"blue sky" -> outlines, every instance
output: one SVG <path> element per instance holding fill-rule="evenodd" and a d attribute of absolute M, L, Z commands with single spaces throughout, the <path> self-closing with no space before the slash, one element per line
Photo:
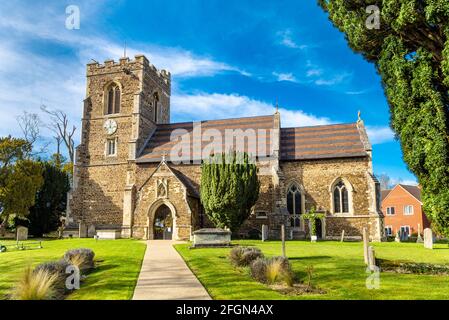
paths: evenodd
<path fill-rule="evenodd" d="M 21 135 L 15 118 L 24 111 L 39 113 L 40 104 L 64 110 L 78 127 L 85 93 L 85 66 L 92 58 L 101 62 L 110 58 L 117 60 L 123 55 L 123 48 L 126 41 L 128 57 L 143 52 L 157 68 L 167 68 L 172 74 L 172 121 L 200 120 L 274 113 L 275 100 L 279 101 L 283 126 L 300 126 L 321 124 L 355 122 L 360 109 L 373 146 L 375 174 L 387 173 L 393 180 L 408 183 L 416 180 L 403 163 L 400 147 L 389 127 L 389 115 L 388 106 L 375 68 L 349 49 L 342 34 L 334 28 L 314 0 L 291 1 L 85 1 L 1 1 L 0 9 L 0 135 Z M 67 5 L 76 5 L 80 8 L 81 22 L 79 31 L 65 29 Z M 43 130 L 43 135 L 50 139 L 50 133 Z"/>

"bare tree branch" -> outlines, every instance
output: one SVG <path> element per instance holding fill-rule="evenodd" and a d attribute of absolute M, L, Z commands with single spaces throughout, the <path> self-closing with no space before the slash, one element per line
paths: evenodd
<path fill-rule="evenodd" d="M 70 161 L 73 163 L 74 161 L 74 141 L 73 137 L 77 128 L 74 125 L 70 130 L 69 125 L 69 120 L 67 114 L 60 110 L 52 110 L 48 109 L 45 105 L 41 105 L 41 110 L 46 113 L 50 116 L 50 123 L 46 126 L 55 133 L 57 137 L 58 149 L 62 141 L 66 147 L 69 154 Z"/>
<path fill-rule="evenodd" d="M 20 128 L 21 128 L 24 138 L 31 146 L 32 148 L 28 153 L 27 151 L 26 157 L 37 155 L 41 154 L 46 152 L 49 142 L 45 143 L 40 146 L 40 151 L 35 151 L 36 147 L 36 142 L 42 139 L 40 132 L 40 127 L 43 125 L 38 115 L 34 113 L 29 113 L 25 111 L 21 115 L 16 118 Z"/>

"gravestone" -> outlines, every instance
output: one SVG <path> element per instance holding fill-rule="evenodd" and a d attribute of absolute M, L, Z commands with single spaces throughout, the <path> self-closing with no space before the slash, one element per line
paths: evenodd
<path fill-rule="evenodd" d="M 281 226 L 281 231 L 282 247 L 282 256 L 285 257 L 286 257 L 285 242 L 285 226 L 283 223 Z"/>
<path fill-rule="evenodd" d="M 96 235 L 96 229 L 95 225 L 91 225 L 88 227 L 87 236 L 87 237 L 92 238 Z"/>
<path fill-rule="evenodd" d="M 266 241 L 267 239 L 268 234 L 268 230 L 267 225 L 263 224 L 262 227 L 262 241 Z"/>
<path fill-rule="evenodd" d="M 425 230 L 424 228 L 424 247 L 428 249 L 433 249 L 433 233 L 431 229 L 430 228 L 426 228 Z"/>
<path fill-rule="evenodd" d="M 23 241 L 28 239 L 28 229 L 27 227 L 19 226 L 16 229 L 16 240 L 19 241 Z"/>
<path fill-rule="evenodd" d="M 368 251 L 368 266 L 370 271 L 375 271 L 376 267 L 376 263 L 375 252 L 374 248 L 371 246 L 369 246 Z"/>
<path fill-rule="evenodd" d="M 363 230 L 363 240 L 364 256 L 364 260 L 367 265 L 368 263 L 368 254 L 369 240 L 369 236 L 368 231 L 366 227 L 364 227 Z"/>
<path fill-rule="evenodd" d="M 79 238 L 87 238 L 87 232 L 88 234 L 87 226 L 84 222 L 80 221 L 79 224 Z"/>
<path fill-rule="evenodd" d="M 423 243 L 423 239 L 421 235 L 421 231 L 420 224 L 418 224 L 418 234 L 416 242 L 419 243 Z"/>
<path fill-rule="evenodd" d="M 401 242 L 401 240 L 400 231 L 397 231 L 395 238 L 395 242 Z"/>
<path fill-rule="evenodd" d="M 340 242 L 344 242 L 345 231 L 343 230 L 342 230 Z"/>

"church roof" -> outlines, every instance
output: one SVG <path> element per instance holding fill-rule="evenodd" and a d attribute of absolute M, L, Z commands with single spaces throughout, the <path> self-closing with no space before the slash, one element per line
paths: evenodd
<path fill-rule="evenodd" d="M 285 128 L 281 129 L 281 148 L 280 160 L 298 160 L 354 157 L 367 156 L 366 150 L 356 123 L 346 124 L 326 125 L 307 127 Z"/>
<path fill-rule="evenodd" d="M 153 162 L 160 162 L 165 156 L 167 161 L 171 161 L 170 154 L 174 146 L 182 146 L 182 152 L 190 152 L 190 160 L 201 160 L 200 152 L 194 153 L 194 144 L 201 143 L 201 150 L 210 145 L 213 140 L 200 141 L 198 138 L 194 138 L 194 128 L 201 126 L 201 133 L 220 133 L 222 138 L 221 149 L 224 153 L 228 151 L 225 142 L 225 129 L 242 130 L 233 132 L 238 137 L 243 137 L 249 128 L 255 131 L 257 144 L 245 142 L 245 151 L 250 152 L 246 149 L 257 150 L 258 157 L 268 157 L 272 155 L 272 149 L 275 145 L 271 131 L 275 126 L 275 115 L 264 116 L 195 122 L 189 122 L 158 125 L 152 136 L 148 140 L 137 160 L 138 163 Z M 324 125 L 308 127 L 280 128 L 280 160 L 286 161 L 354 157 L 360 157 L 367 156 L 367 151 L 370 147 L 365 132 L 359 129 L 357 123 L 347 124 Z M 176 131 L 183 138 L 184 144 L 180 144 L 180 138 L 173 140 L 171 136 Z"/>

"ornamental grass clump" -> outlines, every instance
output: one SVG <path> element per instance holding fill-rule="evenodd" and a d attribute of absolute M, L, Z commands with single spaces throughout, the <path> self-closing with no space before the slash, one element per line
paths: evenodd
<path fill-rule="evenodd" d="M 85 271 L 94 268 L 94 258 L 95 254 L 91 249 L 81 248 L 80 249 L 76 249 L 70 250 L 66 252 L 63 258 L 66 262 L 79 268 L 80 270 Z"/>
<path fill-rule="evenodd" d="M 240 267 L 244 267 L 248 266 L 254 261 L 259 258 L 263 258 L 263 254 L 259 248 L 251 247 L 236 247 L 231 250 L 230 255 L 230 259 L 232 263 L 236 266 Z"/>
<path fill-rule="evenodd" d="M 57 297 L 57 293 L 54 287 L 55 284 L 58 280 L 58 276 L 56 273 L 52 273 L 45 269 L 33 270 L 29 267 L 27 267 L 22 277 L 19 282 L 15 288 L 13 293 L 12 298 L 16 300 L 52 300 Z"/>
<path fill-rule="evenodd" d="M 272 285 L 278 283 L 284 283 L 289 287 L 293 286 L 294 282 L 294 275 L 292 271 L 291 266 L 287 258 L 281 257 L 274 257 L 270 259 L 260 258 L 256 260 L 251 264 L 250 271 L 252 277 L 256 280 L 260 282 Z"/>

